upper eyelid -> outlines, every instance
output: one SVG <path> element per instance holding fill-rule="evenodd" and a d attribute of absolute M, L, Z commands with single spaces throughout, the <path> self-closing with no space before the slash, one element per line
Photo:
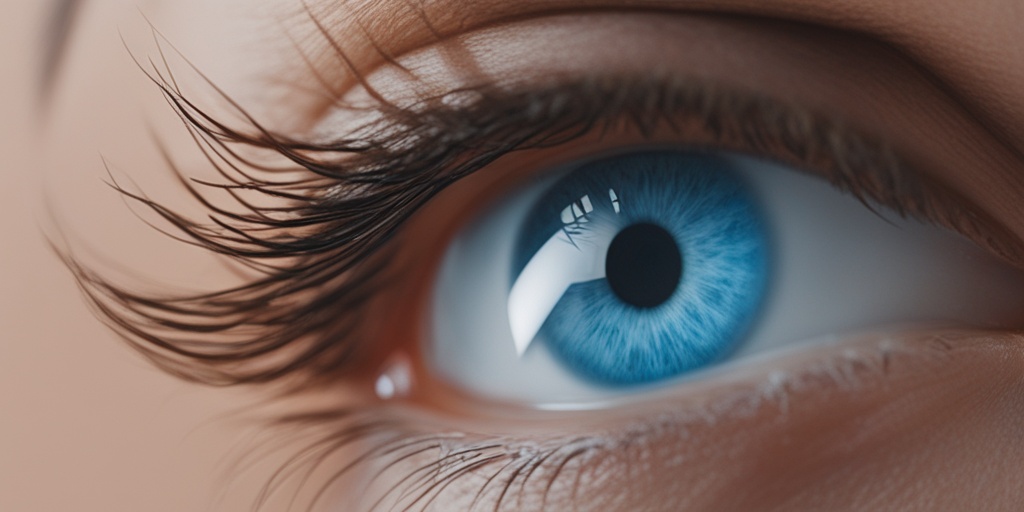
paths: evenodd
<path fill-rule="evenodd" d="M 849 32 L 820 24 L 786 21 L 786 17 L 764 18 L 724 13 L 691 14 L 679 18 L 695 20 L 703 18 L 698 24 L 730 20 L 737 23 L 745 30 L 748 23 L 755 21 L 775 29 L 802 28 L 823 36 L 836 37 L 835 44 L 859 50 L 836 55 L 826 52 L 830 61 L 849 59 L 852 66 L 865 66 L 862 56 L 877 53 L 885 58 L 867 65 L 870 75 L 862 73 L 849 75 L 875 85 L 878 75 L 892 74 L 891 79 L 915 84 L 920 90 L 909 90 L 899 87 L 880 90 L 875 86 L 873 93 L 884 99 L 876 102 L 870 97 L 856 96 L 863 92 L 851 87 L 827 86 L 819 88 L 834 91 L 821 94 L 803 89 L 795 97 L 790 91 L 774 89 L 773 93 L 785 98 L 800 98 L 797 102 L 790 101 L 786 108 L 798 106 L 806 100 L 806 105 L 815 105 L 817 114 L 829 111 L 834 106 L 843 113 L 832 120 L 857 120 L 859 130 L 844 130 L 850 134 L 874 136 L 876 140 L 890 138 L 899 142 L 891 146 L 906 160 L 899 165 L 908 168 L 907 162 L 913 162 L 914 169 L 928 171 L 912 173 L 929 182 L 927 188 L 935 190 L 928 195 L 950 199 L 943 202 L 950 206 L 920 215 L 921 209 L 908 213 L 938 220 L 945 225 L 956 225 L 958 230 L 1018 267 L 1024 264 L 1024 259 L 1021 255 L 1019 235 L 1013 235 L 1013 213 L 1003 209 L 991 210 L 998 202 L 991 190 L 976 186 L 979 180 L 963 180 L 957 169 L 946 165 L 951 161 L 959 160 L 965 155 L 973 155 L 973 160 L 967 161 L 984 167 L 992 182 L 1014 182 L 1013 176 L 1006 174 L 1014 172 L 1019 163 L 1011 146 L 977 115 L 946 81 L 900 45 L 891 44 L 883 37 L 868 32 Z M 538 18 L 558 18 L 562 12 L 530 12 L 508 19 L 495 20 L 486 24 L 461 26 L 456 32 L 445 33 L 443 39 L 431 41 L 427 46 L 403 49 L 401 54 L 388 56 L 392 59 L 405 63 L 408 56 L 414 62 L 420 62 L 419 52 L 429 49 L 437 49 L 440 61 L 430 57 L 423 61 L 428 72 L 434 71 L 437 65 L 458 67 L 451 60 L 451 55 L 462 55 L 472 47 L 451 49 L 445 46 L 451 43 L 462 46 L 471 39 L 499 25 L 512 24 Z M 581 13 L 624 12 L 634 13 L 669 12 L 679 15 L 687 14 L 684 9 L 680 11 L 639 7 L 624 9 L 583 9 L 571 11 L 573 15 Z M 943 137 L 950 137 L 950 144 L 939 145 L 923 143 L 924 138 L 907 135 L 917 133 L 922 126 L 929 126 L 933 140 Z M 478 57 L 484 63 L 488 58 L 488 52 L 496 52 L 496 60 L 510 57 L 514 60 L 525 58 L 534 59 L 532 55 L 522 55 L 512 52 L 507 55 L 505 49 L 483 50 Z M 384 79 L 388 86 L 387 95 L 395 93 L 406 102 L 399 89 L 412 88 L 419 79 L 414 75 L 408 75 L 413 81 L 399 80 L 398 88 L 392 88 L 389 76 Z M 759 89 L 758 82 L 738 81 L 727 72 L 720 77 L 717 72 L 711 72 L 713 84 L 724 78 L 726 83 L 745 83 L 748 89 Z M 837 91 L 849 97 L 861 97 L 868 108 L 851 108 L 843 103 L 843 96 L 835 97 Z M 908 103 L 896 95 L 909 93 L 925 99 L 925 103 L 934 101 L 935 105 Z M 318 119 L 322 119 L 323 112 L 339 106 L 345 95 L 339 95 L 323 105 Z M 792 36 L 802 48 L 809 41 L 802 32 L 796 31 Z M 512 66 L 505 69 L 515 76 L 525 71 L 521 66 Z M 815 166 L 806 166 L 798 159 L 783 162 L 812 170 Z M 844 69 L 828 68 L 842 78 L 848 72 Z M 793 45 L 766 44 L 770 47 L 777 46 L 794 50 Z M 575 35 L 558 33 L 570 43 Z M 370 65 L 365 71 L 372 76 L 377 68 Z M 544 68 L 546 73 L 558 73 L 559 69 Z M 816 83 L 823 78 L 812 74 L 810 78 Z M 521 26 L 515 26 L 510 33 L 515 41 L 514 35 Z M 348 91 L 358 97 L 360 87 Z M 436 90 L 437 84 L 430 84 L 426 90 Z M 974 136 L 975 144 L 964 144 Z M 475 78 L 484 81 L 493 79 L 485 74 L 485 78 Z M 504 35 L 497 35 L 498 41 L 505 41 Z M 716 33 L 704 35 L 715 40 Z M 480 40 L 487 41 L 489 36 L 484 34 Z M 545 62 L 545 57 L 535 57 L 538 61 Z M 895 202 L 882 200 L 891 207 Z M 769 75 L 769 84 L 777 77 Z M 747 47 L 748 52 L 752 50 L 759 55 L 756 49 Z M 962 198 L 971 198 L 973 202 L 963 201 Z M 821 65 L 819 52 L 818 61 L 810 60 Z M 442 88 L 449 86 L 448 82 L 443 82 Z M 337 46 L 336 51 L 348 50 Z M 513 88 L 524 85 L 512 83 Z M 507 80 L 502 77 L 494 77 L 499 80 Z M 951 208 L 960 204 L 963 208 Z M 620 20 L 615 17 L 616 27 Z M 929 208 L 935 205 L 920 205 Z M 593 70 L 599 74 L 604 70 Z M 823 79 L 833 80 L 834 76 Z M 553 23 L 558 26 L 564 23 Z"/>
<path fill-rule="evenodd" d="M 372 75 L 381 67 L 400 64 L 405 57 L 431 46 L 441 45 L 501 26 L 545 18 L 603 13 L 641 13 L 669 16 L 703 16 L 752 20 L 776 23 L 806 24 L 840 32 L 849 31 L 864 35 L 873 41 L 885 42 L 885 38 L 878 36 L 866 27 L 845 26 L 827 18 L 817 19 L 802 10 L 796 11 L 769 4 L 755 8 L 745 5 L 702 6 L 695 8 L 685 5 L 642 5 L 622 6 L 561 4 L 552 8 L 531 5 L 498 15 L 496 6 L 484 6 L 470 11 L 469 16 L 457 17 L 438 16 L 427 11 L 429 6 L 403 3 L 386 14 L 389 23 L 383 24 L 364 21 L 379 19 L 384 13 L 372 11 L 379 5 L 370 5 L 351 11 L 326 2 L 320 9 L 314 4 L 306 4 L 301 12 L 293 12 L 290 17 L 296 27 L 311 26 L 315 35 L 300 48 L 308 65 L 324 64 L 328 67 L 337 67 L 336 56 L 352 62 L 353 67 L 345 66 L 346 75 L 334 92 L 340 97 L 350 89 L 358 87 L 363 78 Z M 893 47 L 905 57 L 914 59 L 899 47 Z M 857 22 L 844 14 L 839 18 L 853 23 Z M 319 57 L 328 57 L 324 63 L 319 62 Z"/>
<path fill-rule="evenodd" d="M 366 60 L 358 62 L 360 72 L 371 72 L 425 47 L 504 24 L 565 14 L 586 14 L 604 12 L 643 12 L 664 15 L 682 15 L 748 19 L 774 23 L 815 26 L 833 32 L 853 35 L 886 46 L 924 74 L 984 129 L 988 135 L 1021 160 L 1021 145 L 1012 139 L 1013 130 L 992 117 L 1000 105 L 987 105 L 972 95 L 963 82 L 944 70 L 941 48 L 950 43 L 931 39 L 914 28 L 928 26 L 915 10 L 892 12 L 893 19 L 901 19 L 903 24 L 880 21 L 870 9 L 853 16 L 845 7 L 828 3 L 809 8 L 785 2 L 761 2 L 756 4 L 724 2 L 691 6 L 686 3 L 665 4 L 654 1 L 625 6 L 587 5 L 583 2 L 556 3 L 530 3 L 510 9 L 504 8 L 501 3 L 483 6 L 459 17 L 450 17 L 438 12 L 427 12 L 428 6 L 402 4 L 407 10 L 396 8 L 387 14 L 392 22 L 385 24 L 362 24 L 361 20 L 380 16 L 376 4 L 354 12 L 328 7 L 306 11 L 305 15 L 320 18 L 337 34 L 331 41 L 347 41 L 346 50 Z M 350 75 L 342 89 L 357 85 Z M 438 6 L 444 10 L 447 2 L 439 2 Z"/>
<path fill-rule="evenodd" d="M 715 132 L 708 149 L 730 150 L 770 158 L 823 176 L 834 185 L 868 203 L 878 204 L 903 215 L 948 226 L 972 238 L 986 234 L 1009 238 L 992 219 L 925 172 L 913 168 L 900 157 L 897 150 L 878 137 L 852 127 L 841 118 L 754 93 L 675 75 L 647 76 L 625 73 L 592 76 L 583 80 L 561 77 L 539 84 L 468 87 L 424 99 L 406 109 L 385 109 L 400 116 L 385 116 L 380 124 L 400 123 L 433 133 L 510 129 L 514 123 L 535 138 L 502 150 L 509 152 L 552 144 L 545 137 L 567 138 L 563 132 L 573 132 L 584 124 L 589 131 L 604 123 L 626 120 L 642 132 L 653 131 L 658 124 L 673 125 L 673 115 L 701 125 L 699 129 Z M 547 122 L 510 117 L 508 126 L 489 118 L 493 109 L 506 112 L 543 109 L 574 104 L 590 114 L 557 130 L 532 129 Z M 419 151 L 480 151 L 472 144 L 489 141 L 488 137 L 421 138 L 417 132 L 406 138 L 390 138 L 385 144 L 404 146 L 408 155 L 417 155 Z M 987 238 L 979 241 L 1008 259 L 1017 256 L 1014 250 Z M 353 194 L 334 193 L 326 195 L 325 206 Z M 449 97 L 474 98 L 476 103 L 463 101 L 447 102 Z M 458 126 L 444 124 L 454 120 Z"/>

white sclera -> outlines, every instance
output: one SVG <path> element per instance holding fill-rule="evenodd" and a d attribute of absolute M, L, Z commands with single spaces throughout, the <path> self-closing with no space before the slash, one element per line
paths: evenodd
<path fill-rule="evenodd" d="M 883 220 L 850 195 L 843 194 L 820 178 L 747 157 L 730 157 L 740 175 L 749 181 L 770 226 L 772 263 L 770 285 L 752 329 L 727 361 L 808 340 L 896 323 L 949 322 L 984 327 L 1017 326 L 1024 318 L 1024 273 L 1009 267 L 961 236 L 941 228 L 891 216 Z M 552 177 L 515 192 L 468 224 L 448 247 L 435 283 L 432 315 L 429 320 L 426 352 L 438 376 L 474 394 L 554 408 L 588 407 L 614 397 L 644 391 L 636 387 L 619 388 L 596 385 L 578 378 L 554 356 L 539 336 L 520 357 L 516 350 L 508 313 L 512 258 L 519 228 L 536 200 L 555 182 Z M 672 385 L 674 378 L 656 385 Z"/>

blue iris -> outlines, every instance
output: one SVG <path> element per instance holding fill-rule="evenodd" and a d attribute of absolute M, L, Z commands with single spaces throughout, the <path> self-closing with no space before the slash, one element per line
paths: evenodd
<path fill-rule="evenodd" d="M 708 365 L 727 355 L 747 332 L 765 294 L 768 271 L 768 241 L 762 213 L 743 179 L 722 159 L 703 154 L 665 151 L 628 154 L 591 162 L 564 176 L 534 204 L 520 230 L 513 256 L 512 282 L 555 236 L 582 252 L 596 251 L 593 261 L 603 261 L 603 277 L 572 284 L 546 317 L 537 337 L 573 372 L 594 382 L 610 385 L 630 385 L 657 381 Z"/>

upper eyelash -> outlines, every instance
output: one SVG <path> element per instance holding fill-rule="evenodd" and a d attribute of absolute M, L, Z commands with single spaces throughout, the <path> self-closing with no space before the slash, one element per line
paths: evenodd
<path fill-rule="evenodd" d="M 984 216 L 962 205 L 953 192 L 909 170 L 889 147 L 831 117 L 757 95 L 668 75 L 610 75 L 575 79 L 563 77 L 521 88 L 486 83 L 423 99 L 406 108 L 383 102 L 374 107 L 378 117 L 348 134 L 326 141 L 309 141 L 270 131 L 232 103 L 247 121 L 244 129 L 235 129 L 209 115 L 182 94 L 168 68 L 149 72 L 223 181 L 217 184 L 189 179 L 165 152 L 169 165 L 192 196 L 209 211 L 210 224 L 193 219 L 114 182 L 116 189 L 167 221 L 178 237 L 257 271 L 250 282 L 224 290 L 180 296 L 139 294 L 112 282 L 65 253 L 64 257 L 100 318 L 162 369 L 185 379 L 215 385 L 270 382 L 292 377 L 290 390 L 364 370 L 378 349 L 362 337 L 362 312 L 378 287 L 387 282 L 392 237 L 417 209 L 449 185 L 513 151 L 554 146 L 625 122 L 644 135 L 662 127 L 685 130 L 678 122 L 693 124 L 716 140 L 714 147 L 766 156 L 815 171 L 868 204 L 880 204 L 897 212 L 951 225 L 1006 254 Z M 245 198 L 252 193 L 284 200 L 285 206 L 259 206 Z M 239 147 L 262 150 L 265 160 L 241 154 Z M 211 189 L 227 193 L 218 202 L 207 197 Z M 287 165 L 271 165 L 269 157 L 284 158 Z M 304 172 L 301 178 L 281 176 L 296 169 Z M 474 101 L 446 101 L 456 96 Z"/>

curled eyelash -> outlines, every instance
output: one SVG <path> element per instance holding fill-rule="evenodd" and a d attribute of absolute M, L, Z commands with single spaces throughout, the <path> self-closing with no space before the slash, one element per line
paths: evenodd
<path fill-rule="evenodd" d="M 765 155 L 798 167 L 811 168 L 870 206 L 880 204 L 896 212 L 953 225 L 970 236 L 988 232 L 978 226 L 989 224 L 973 210 L 948 208 L 963 201 L 937 200 L 955 193 L 911 173 L 890 148 L 833 118 L 753 94 L 670 75 L 599 75 L 581 78 L 558 76 L 525 87 L 483 82 L 399 106 L 373 91 L 374 105 L 358 108 L 338 102 L 335 106 L 367 122 L 329 138 L 296 137 L 268 129 L 209 81 L 226 104 L 242 117 L 240 128 L 214 117 L 184 95 L 163 54 L 144 70 L 159 88 L 219 178 L 215 181 L 194 179 L 164 150 L 164 159 L 190 197 L 208 213 L 194 218 L 111 179 L 115 190 L 156 216 L 166 234 L 221 256 L 248 270 L 247 282 L 226 289 L 191 293 L 141 293 L 111 280 L 63 250 L 59 250 L 99 317 L 157 366 L 182 379 L 213 385 L 284 383 L 289 392 L 362 376 L 376 367 L 385 351 L 365 321 L 382 289 L 402 275 L 391 262 L 402 226 L 419 208 L 451 184 L 516 151 L 555 146 L 592 133 L 608 133 L 625 128 L 649 135 L 660 129 L 709 135 L 711 148 Z M 342 61 L 352 66 L 338 44 L 334 46 Z M 996 237 L 986 236 L 989 247 L 997 246 Z"/>

